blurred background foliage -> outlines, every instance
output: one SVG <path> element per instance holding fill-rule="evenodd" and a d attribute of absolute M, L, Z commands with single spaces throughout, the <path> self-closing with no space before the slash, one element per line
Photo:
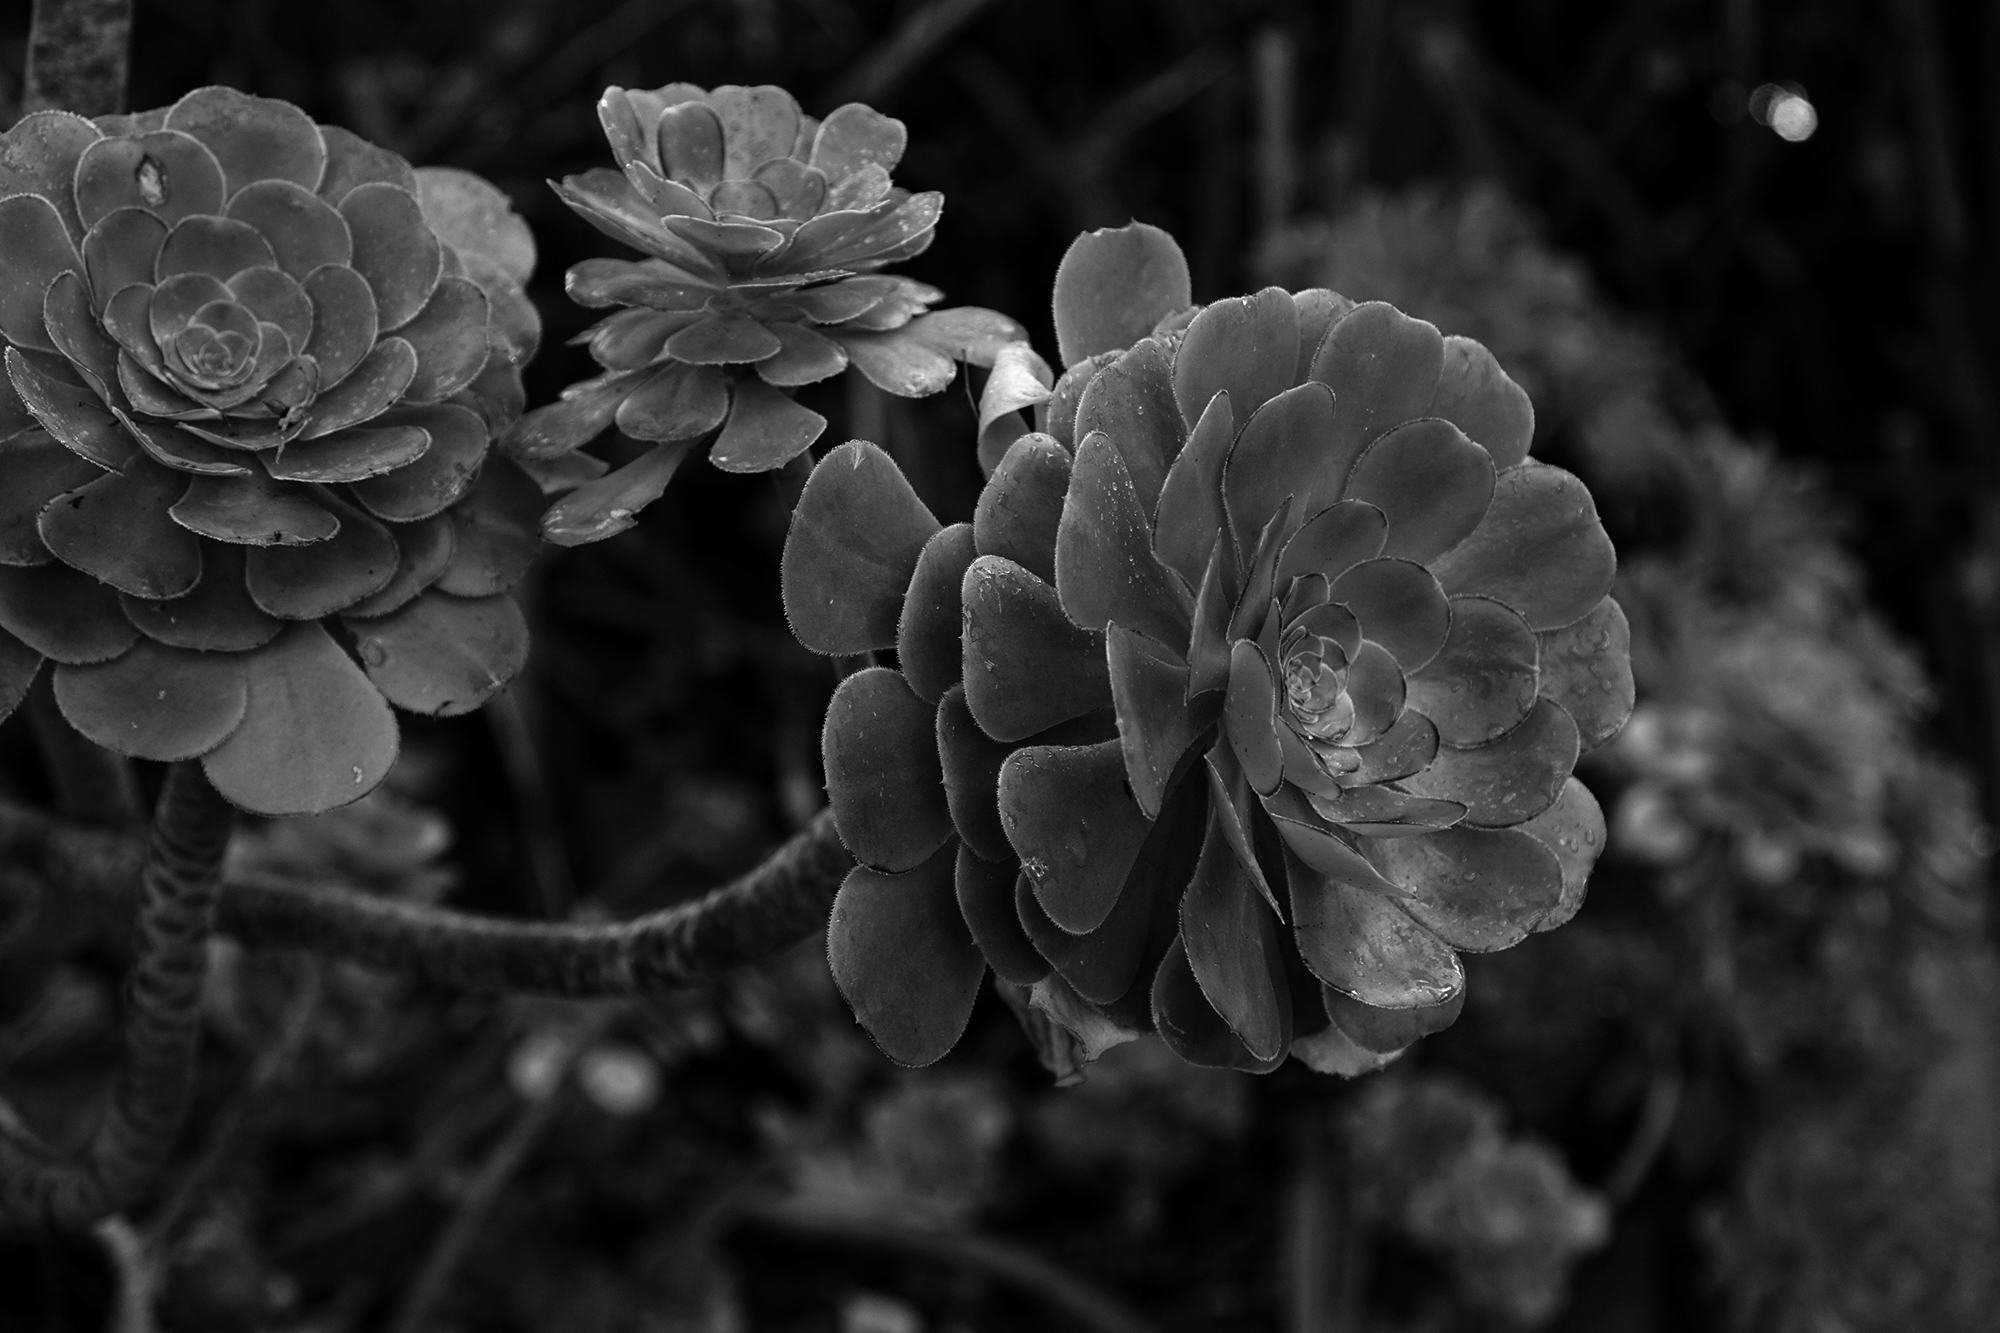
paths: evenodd
<path fill-rule="evenodd" d="M 2000 772 L 2000 303 L 2000 8 L 1946 0 L 1339 0 L 341 0 L 139 0 L 132 103 L 153 106 L 210 81 L 286 98 L 412 157 L 493 177 L 536 228 L 547 349 L 528 377 L 532 403 L 588 371 L 561 273 L 605 247 L 541 183 L 606 159 L 592 104 L 604 84 L 780 82 L 816 114 L 860 98 L 909 122 L 903 184 L 947 193 L 939 241 L 908 272 L 1024 321 L 1046 353 L 1052 269 L 1077 229 L 1144 218 L 1181 238 L 1202 300 L 1273 282 L 1383 299 L 1489 344 L 1537 403 L 1537 454 L 1588 479 L 1618 543 L 1642 704 L 1623 738 L 1584 770 L 1614 820 L 1611 849 L 1574 924 L 1472 965 L 1460 1024 L 1362 1082 L 1186 1070 L 1150 1041 L 1113 1050 L 1078 1088 L 1055 1090 L 998 998 L 983 999 L 967 1042 L 931 1071 L 889 1068 L 837 1002 L 817 946 L 706 991 L 643 1004 L 568 1006 L 439 994 L 349 967 L 220 947 L 198 1118 L 152 1205 L 90 1241 L 0 1236 L 0 1329 L 602 1331 L 1125 1329 L 1953 1331 L 2000 1326 L 2000 988 L 1989 865 Z M 524 591 L 538 639 L 529 674 L 483 716 L 412 727 L 390 790 L 343 814 L 251 831 L 232 854 L 241 873 L 340 876 L 378 891 L 523 916 L 624 915 L 690 895 L 743 866 L 819 807 L 818 722 L 834 678 L 785 631 L 775 582 L 788 482 L 690 467 L 632 533 L 547 560 Z M 86 1121 L 114 1054 L 118 943 L 49 902 L 0 928 L 0 1088 L 13 1112 L 51 1133 Z M 820 389 L 834 432 L 883 442 L 940 515 L 967 517 L 979 483 L 966 394 L 913 402 Z M 0 733 L 0 775 L 16 795 L 62 796 L 30 744 L 34 707 Z M 0 104 L 17 97 L 28 6 L 0 5 Z M 1774 132 L 1770 84 L 1811 103 L 1815 133 Z"/>

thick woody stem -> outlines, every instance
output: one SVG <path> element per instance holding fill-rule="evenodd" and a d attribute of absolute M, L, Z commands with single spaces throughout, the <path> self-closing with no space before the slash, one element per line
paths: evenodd
<path fill-rule="evenodd" d="M 585 925 L 504 920 L 364 894 L 338 887 L 271 881 L 232 882 L 223 886 L 216 927 L 246 944 L 299 949 L 406 973 L 447 988 L 589 996 L 633 995 L 684 987 L 774 956 L 824 927 L 833 898 L 853 863 L 826 811 L 745 875 L 691 902 L 619 923 Z M 104 916 L 124 912 L 134 863 L 132 840 L 63 823 L 24 807 L 0 801 L 0 860 L 40 875 L 50 884 L 88 898 Z"/>
<path fill-rule="evenodd" d="M 0 1216 L 33 1226 L 73 1228 L 84 1227 L 130 1205 L 156 1174 L 172 1145 L 186 1109 L 199 1039 L 201 993 L 207 972 L 207 941 L 213 926 L 222 865 L 235 812 L 211 787 L 197 764 L 183 763 L 170 768 L 157 808 L 139 886 L 139 903 L 124 1013 L 124 1058 L 110 1102 L 86 1146 L 74 1157 L 62 1158 L 20 1137 L 0 1138 Z"/>
<path fill-rule="evenodd" d="M 90 117 L 122 112 L 126 93 L 133 0 L 35 0 L 28 48 L 22 110 L 63 109 Z"/>

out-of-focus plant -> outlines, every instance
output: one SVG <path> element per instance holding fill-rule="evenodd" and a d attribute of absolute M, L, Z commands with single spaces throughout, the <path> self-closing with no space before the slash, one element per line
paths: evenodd
<path fill-rule="evenodd" d="M 1570 1272 L 1581 1258 L 1604 1245 L 1610 1236 L 1610 1211 L 1604 1199 L 1576 1183 L 1555 1150 L 1536 1138 L 1507 1136 L 1500 1108 L 1490 1098 L 1462 1080 L 1447 1075 L 1421 1074 L 1373 1082 L 1341 1116 L 1360 1216 L 1396 1230 L 1446 1260 L 1465 1302 L 1525 1327 L 1546 1323 L 1564 1304 Z"/>
<path fill-rule="evenodd" d="M 619 308 L 580 337 L 605 373 L 567 388 L 559 402 L 530 412 L 509 435 L 505 448 L 531 466 L 549 468 L 550 486 L 576 485 L 542 520 L 550 540 L 570 546 L 623 532 L 658 495 L 696 442 L 715 432 L 710 461 L 727 471 L 758 472 L 781 467 L 817 441 L 827 422 L 790 395 L 853 367 L 881 390 L 909 398 L 932 394 L 951 384 L 959 360 L 990 367 L 1001 347 L 1027 337 L 1018 323 L 976 306 L 929 312 L 944 293 L 915 280 L 878 271 L 929 247 L 944 203 L 938 192 L 911 194 L 890 181 L 908 139 L 903 123 L 857 102 L 841 106 L 821 121 L 803 114 L 789 92 L 773 86 L 701 88 L 679 83 L 652 90 L 607 89 L 597 111 L 619 169 L 597 168 L 554 185 L 563 202 L 604 234 L 647 254 L 646 260 L 589 259 L 571 268 L 565 284 L 572 299 L 591 309 Z M 612 425 L 653 448 L 605 477 L 601 461 L 574 452 Z"/>
<path fill-rule="evenodd" d="M 998 462 L 971 522 L 941 527 L 884 453 L 862 441 L 832 451 L 808 480 L 785 548 L 785 609 L 802 643 L 825 654 L 896 652 L 900 670 L 871 665 L 842 682 L 822 739 L 834 818 L 859 862 L 835 906 L 828 951 L 842 990 L 884 1051 L 907 1064 L 936 1060 L 957 1040 L 988 964 L 1087 1049 L 1153 1029 L 1190 1062 L 1269 1071 L 1294 1052 L 1318 1068 L 1353 1074 L 1451 1022 L 1463 998 L 1458 949 L 1498 950 L 1573 916 L 1604 838 L 1596 802 L 1571 773 L 1579 754 L 1616 734 L 1632 704 L 1624 616 L 1608 595 L 1615 557 L 1581 482 L 1528 458 L 1533 409 L 1485 348 L 1380 304 L 1281 289 L 1189 310 L 1186 262 L 1165 232 L 1138 225 L 1080 237 L 1057 274 L 1054 311 L 1066 371 L 1041 409 L 1048 432 L 1021 435 Z"/>
<path fill-rule="evenodd" d="M 1598 770 L 1617 790 L 1610 848 L 1649 885 L 1667 914 L 1588 922 L 1538 959 L 1493 959 L 1507 1002 L 1471 1024 L 1505 1064 L 1546 1070 L 1576 1034 L 1575 982 L 1556 987 L 1523 969 L 1569 970 L 1630 991 L 1630 1003 L 1696 1060 L 1665 1156 L 1695 1175 L 1727 1154 L 1731 1183 L 1701 1218 L 1712 1272 L 1742 1328 L 1974 1328 L 2000 1310 L 1992 1068 L 2000 992 L 1981 908 L 1988 853 L 1966 777 L 1925 751 L 1917 725 L 1930 703 L 1922 672 L 1866 604 L 1862 570 L 1837 544 L 1833 512 L 1811 473 L 1731 436 L 1667 351 L 1594 292 L 1580 265 L 1547 247 L 1526 211 L 1491 187 L 1369 195 L 1341 217 L 1280 233 L 1264 249 L 1265 276 L 1394 301 L 1487 342 L 1535 393 L 1543 431 L 1577 459 L 1609 511 L 1653 529 L 1651 547 L 1622 568 L 1618 595 L 1630 614 L 1640 706 Z"/>

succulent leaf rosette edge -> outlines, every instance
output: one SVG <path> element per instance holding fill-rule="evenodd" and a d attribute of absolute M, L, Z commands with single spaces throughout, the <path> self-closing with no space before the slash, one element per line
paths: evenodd
<path fill-rule="evenodd" d="M 32 112 L 8 130 L 0 160 L 0 324 L 7 374 L 0 386 L 0 705 L 16 706 L 47 658 L 60 712 L 83 736 L 123 755 L 165 762 L 198 760 L 216 789 L 237 807 L 264 814 L 316 813 L 367 794 L 395 760 L 400 735 L 390 706 L 435 716 L 471 710 L 504 685 L 526 657 L 526 627 L 507 591 L 536 554 L 542 493 L 524 471 L 488 450 L 524 407 L 519 368 L 536 351 L 540 323 L 522 288 L 536 263 L 533 239 L 500 190 L 468 172 L 410 164 L 285 102 L 209 86 L 155 111 L 90 119 L 59 111 Z"/>
<path fill-rule="evenodd" d="M 784 551 L 784 606 L 800 641 L 822 654 L 896 654 L 845 678 L 830 703 L 821 742 L 838 831 L 859 863 L 834 903 L 827 948 L 837 984 L 881 1050 L 905 1065 L 933 1062 L 957 1042 L 988 967 L 1067 1033 L 1083 1057 L 1149 1029 L 1189 1062 L 1265 1072 L 1295 1055 L 1322 1072 L 1364 1073 L 1457 1018 L 1466 984 L 1460 952 L 1505 949 L 1574 915 L 1604 841 L 1604 818 L 1574 764 L 1616 734 L 1633 706 L 1627 625 L 1611 591 L 1616 559 L 1586 487 L 1570 473 L 1530 459 L 1533 406 L 1485 348 L 1382 304 L 1275 288 L 1193 309 L 1184 257 L 1167 233 L 1139 224 L 1080 236 L 1057 271 L 1054 313 L 1065 371 L 1039 410 L 1044 429 L 1011 442 L 967 523 L 941 524 L 877 447 L 857 440 L 828 453 L 806 484 Z"/>

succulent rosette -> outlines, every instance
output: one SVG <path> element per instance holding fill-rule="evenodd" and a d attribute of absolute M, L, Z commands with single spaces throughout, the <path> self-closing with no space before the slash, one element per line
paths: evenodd
<path fill-rule="evenodd" d="M 566 388 L 559 402 L 529 412 L 505 444 L 516 457 L 541 465 L 567 459 L 578 480 L 603 466 L 575 451 L 610 427 L 655 447 L 609 475 L 593 476 L 551 509 L 544 526 L 551 541 L 578 545 L 623 531 L 660 492 L 695 442 L 715 432 L 710 461 L 727 471 L 758 472 L 782 466 L 818 440 L 827 422 L 790 394 L 853 367 L 888 393 L 914 398 L 937 392 L 953 381 L 956 359 L 989 366 L 1000 346 L 1027 338 L 1018 323 L 973 306 L 928 312 L 944 295 L 931 285 L 878 271 L 929 247 L 943 206 L 941 193 L 910 193 L 890 181 L 908 139 L 903 123 L 853 102 L 816 121 L 783 88 L 673 84 L 650 91 L 608 88 L 598 112 L 619 169 L 596 168 L 553 185 L 564 202 L 601 232 L 649 256 L 640 260 L 595 257 L 570 269 L 566 291 L 582 306 L 616 310 L 580 337 L 604 373 Z"/>
<path fill-rule="evenodd" d="M 1633 704 L 1626 625 L 1610 594 L 1615 558 L 1586 488 L 1566 471 L 1531 460 L 1532 406 L 1484 348 L 1381 304 L 1274 288 L 1191 311 L 1184 260 L 1166 233 L 1140 226 L 1080 237 L 1058 273 L 1054 314 L 1067 372 L 1045 407 L 1045 430 L 1013 441 L 966 524 L 940 525 L 883 452 L 859 441 L 830 452 L 807 483 L 787 542 L 783 591 L 795 632 L 810 649 L 896 656 L 846 677 L 829 706 L 822 746 L 835 823 L 859 862 L 833 907 L 828 946 L 836 981 L 883 1051 L 906 1064 L 935 1060 L 957 1040 L 988 965 L 1090 1049 L 1150 1028 L 1190 1062 L 1267 1071 L 1295 1053 L 1320 1070 L 1359 1073 L 1454 1019 L 1463 1000 L 1462 952 L 1504 949 L 1573 915 L 1605 836 L 1601 811 L 1572 771 L 1580 754 L 1615 735 Z"/>
<path fill-rule="evenodd" d="M 31 113 L 8 131 L 0 165 L 0 323 L 7 373 L 0 409 L 0 704 L 15 705 L 46 658 L 60 710 L 85 737 L 125 754 L 164 762 L 200 758 L 217 789 L 242 808 L 276 814 L 323 810 L 366 794 L 394 761 L 399 733 L 390 706 L 439 715 L 475 708 L 520 667 L 526 628 L 506 591 L 535 555 L 541 491 L 525 473 L 487 448 L 524 406 L 518 367 L 534 352 L 540 326 L 522 288 L 534 265 L 533 240 L 500 191 L 468 172 L 423 169 L 281 102 L 212 86 L 156 111 L 91 121 L 61 111 Z"/>

